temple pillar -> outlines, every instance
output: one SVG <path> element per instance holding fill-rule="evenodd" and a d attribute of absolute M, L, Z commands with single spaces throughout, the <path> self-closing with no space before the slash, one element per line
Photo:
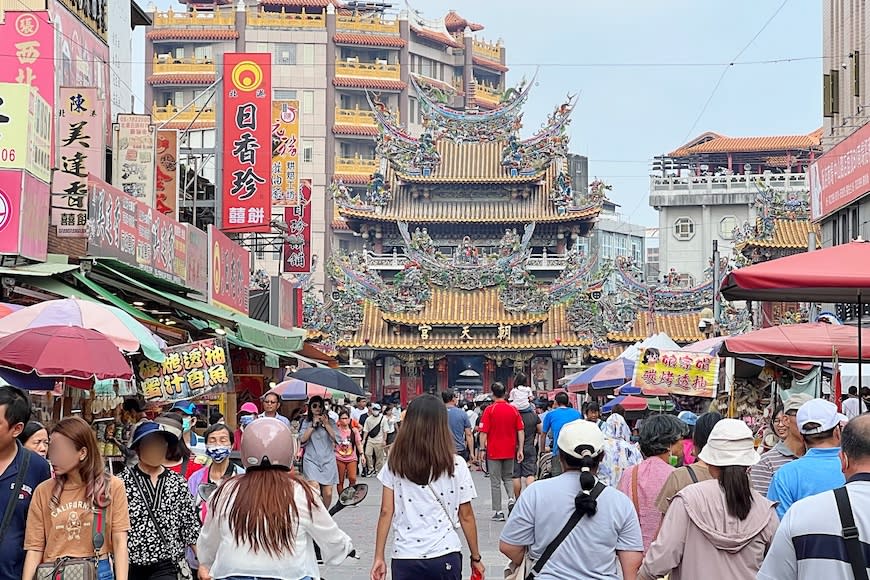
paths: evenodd
<path fill-rule="evenodd" d="M 408 404 L 409 399 L 408 394 L 408 374 L 405 366 L 402 364 L 402 370 L 400 378 L 400 403 L 402 408 L 406 408 Z"/>
<path fill-rule="evenodd" d="M 437 387 L 440 393 L 448 389 L 449 381 L 448 365 L 446 357 L 438 360 L 436 368 L 437 372 Z"/>
<path fill-rule="evenodd" d="M 422 367 L 415 366 L 414 369 L 415 377 L 414 379 L 415 387 L 414 391 L 416 396 L 423 395 L 423 371 Z"/>
<path fill-rule="evenodd" d="M 491 359 L 487 358 L 484 362 L 483 369 L 483 392 L 487 393 L 491 391 L 490 390 L 491 385 L 494 381 L 495 367 L 495 362 Z"/>

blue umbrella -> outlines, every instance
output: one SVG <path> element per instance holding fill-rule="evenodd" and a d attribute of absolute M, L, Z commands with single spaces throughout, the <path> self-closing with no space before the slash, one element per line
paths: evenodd
<path fill-rule="evenodd" d="M 639 387 L 634 385 L 630 381 L 618 388 L 618 395 L 641 395 L 643 390 Z"/>
<path fill-rule="evenodd" d="M 596 364 L 581 372 L 566 385 L 567 390 L 574 392 L 584 392 L 589 388 L 598 389 L 619 387 L 632 379 L 634 374 L 635 362 L 625 358 L 619 358 Z"/>

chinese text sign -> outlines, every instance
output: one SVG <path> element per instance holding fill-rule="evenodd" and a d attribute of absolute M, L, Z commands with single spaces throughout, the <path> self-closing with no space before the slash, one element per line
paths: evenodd
<path fill-rule="evenodd" d="M 223 76 L 223 122 L 222 209 L 222 230 L 233 233 L 248 232 L 268 233 L 271 229 L 271 194 L 270 190 L 272 109 L 271 104 L 271 53 L 228 53 L 224 55 Z"/>
<path fill-rule="evenodd" d="M 286 101 L 273 101 L 272 106 L 272 157 L 271 188 L 272 204 L 278 206 L 298 205 L 298 149 L 299 127 L 299 104 L 295 99 Z"/>
<path fill-rule="evenodd" d="M 125 193 L 149 206 L 154 206 L 155 140 L 155 130 L 151 123 L 150 115 L 120 114 L 118 118 L 113 155 L 114 183 Z"/>
<path fill-rule="evenodd" d="M 299 185 L 299 205 L 285 208 L 285 221 L 287 226 L 283 253 L 284 267 L 283 272 L 304 273 L 310 272 L 311 266 L 311 192 L 312 188 L 310 179 L 302 179 Z"/>
<path fill-rule="evenodd" d="M 209 283 L 209 301 L 214 305 L 247 315 L 249 308 L 250 265 L 250 255 L 248 250 L 231 240 L 220 231 L 210 224 L 208 229 L 210 274 Z"/>
<path fill-rule="evenodd" d="M 633 384 L 643 389 L 664 388 L 671 394 L 695 396 L 711 398 L 716 395 L 719 373 L 719 357 L 707 354 L 681 351 L 667 351 L 654 348 L 647 348 L 640 351 L 633 379 Z"/>
<path fill-rule="evenodd" d="M 156 140 L 155 187 L 155 207 L 162 213 L 177 218 L 178 184 L 178 132 L 174 130 L 158 130 Z"/>
<path fill-rule="evenodd" d="M 146 401 L 157 402 L 164 402 L 194 398 L 213 392 L 232 391 L 234 383 L 229 350 L 225 338 L 215 338 L 181 345 L 165 349 L 166 358 L 161 364 L 147 359 L 142 360 L 137 366 L 138 379 Z"/>

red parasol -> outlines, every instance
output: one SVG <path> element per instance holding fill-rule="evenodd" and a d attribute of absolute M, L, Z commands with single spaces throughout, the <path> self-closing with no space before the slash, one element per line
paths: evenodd
<path fill-rule="evenodd" d="M 745 356 L 771 356 L 788 358 L 790 360 L 829 360 L 835 347 L 841 362 L 852 362 L 858 360 L 857 339 L 858 329 L 851 326 L 820 323 L 805 323 L 770 327 L 740 335 L 725 338 L 722 349 L 722 355 Z M 870 358 L 870 331 L 863 331 L 863 358 Z"/>
<path fill-rule="evenodd" d="M 92 387 L 94 380 L 111 379 L 132 379 L 131 366 L 114 343 L 98 331 L 72 326 L 46 326 L 19 331 L 0 339 L 0 367 L 42 378 L 52 378 L 65 381 L 70 385 L 85 388 Z"/>

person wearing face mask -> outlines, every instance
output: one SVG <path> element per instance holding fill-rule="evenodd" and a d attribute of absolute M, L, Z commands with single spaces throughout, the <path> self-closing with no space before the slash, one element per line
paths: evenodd
<path fill-rule="evenodd" d="M 178 401 L 171 407 L 170 412 L 174 412 L 182 415 L 183 439 L 187 447 L 195 452 L 200 454 L 204 452 L 197 436 L 193 431 L 197 421 L 196 407 L 194 403 L 190 401 Z"/>
<path fill-rule="evenodd" d="M 382 409 L 380 404 L 376 403 L 372 405 L 371 413 L 367 418 L 363 426 L 363 442 L 364 452 L 369 468 L 369 472 L 377 475 L 383 466 L 386 458 L 385 451 L 386 444 L 387 422 L 386 418 L 381 414 Z"/>
<path fill-rule="evenodd" d="M 224 424 L 214 424 L 204 434 L 206 449 L 206 455 L 209 460 L 209 465 L 193 474 L 188 481 L 188 487 L 198 506 L 201 518 L 205 516 L 205 503 L 199 497 L 199 486 L 205 484 L 218 484 L 223 480 L 244 473 L 244 469 L 230 462 L 230 456 L 234 442 L 234 436 L 229 427 Z"/>
<path fill-rule="evenodd" d="M 159 416 L 154 420 L 159 424 L 164 426 L 166 430 L 176 436 L 178 440 L 176 444 L 169 447 L 163 465 L 186 479 L 190 478 L 194 473 L 203 468 L 208 461 L 205 456 L 196 454 L 188 447 L 183 435 L 183 417 L 177 413 L 169 412 Z"/>
<path fill-rule="evenodd" d="M 325 506 L 331 506 L 333 492 L 333 488 L 338 482 L 338 470 L 335 459 L 335 444 L 337 440 L 337 426 L 328 416 L 325 412 L 324 400 L 320 397 L 312 397 L 309 402 L 307 416 L 303 421 L 300 428 L 301 436 L 299 441 L 304 450 L 302 471 L 305 479 L 319 484 L 321 495 Z"/>
<path fill-rule="evenodd" d="M 257 418 L 259 411 L 255 403 L 251 402 L 247 402 L 240 406 L 237 421 L 239 426 L 234 435 L 233 451 L 238 451 L 240 448 L 243 431 L 253 420 Z"/>
<path fill-rule="evenodd" d="M 337 490 L 339 494 L 344 488 L 345 478 L 351 486 L 356 485 L 357 475 L 357 463 L 358 459 L 365 466 L 365 459 L 359 430 L 351 424 L 349 411 L 344 409 L 339 412 L 339 418 L 337 432 L 337 441 L 335 447 L 335 454 L 338 471 L 338 479 Z"/>

